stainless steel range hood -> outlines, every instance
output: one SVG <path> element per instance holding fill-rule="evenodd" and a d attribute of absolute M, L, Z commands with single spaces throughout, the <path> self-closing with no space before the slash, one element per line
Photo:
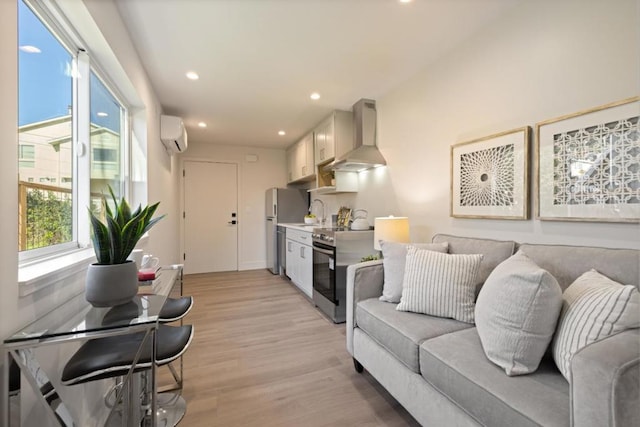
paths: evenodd
<path fill-rule="evenodd" d="M 380 166 L 386 165 L 386 161 L 376 146 L 376 134 L 377 130 L 376 121 L 377 117 L 375 100 L 361 99 L 353 106 L 354 124 L 354 149 L 328 165 L 325 169 L 341 171 L 360 171 Z"/>

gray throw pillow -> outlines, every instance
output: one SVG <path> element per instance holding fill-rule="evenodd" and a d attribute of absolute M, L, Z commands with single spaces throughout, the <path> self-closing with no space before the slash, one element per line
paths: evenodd
<path fill-rule="evenodd" d="M 446 254 L 409 246 L 407 251 L 406 264 L 401 301 L 395 309 L 399 311 L 407 311 L 426 314 L 439 317 L 451 318 L 468 323 L 474 323 L 475 282 L 483 256 L 482 254 Z"/>
<path fill-rule="evenodd" d="M 555 363 L 565 378 L 571 383 L 571 359 L 582 348 L 628 329 L 640 327 L 640 293 L 634 285 L 624 285 L 614 281 L 592 269 L 586 272 L 576 279 L 564 292 L 562 310 L 553 344 L 553 354 Z"/>
<path fill-rule="evenodd" d="M 507 375 L 513 376 L 531 373 L 537 369 L 551 341 L 562 306 L 562 291 L 556 279 L 548 272 L 529 259 L 523 252 L 520 251 L 501 263 L 490 273 L 478 296 L 475 309 L 475 320 L 478 333 L 487 358 L 504 369 Z"/>
<path fill-rule="evenodd" d="M 383 292 L 379 300 L 389 302 L 396 303 L 400 302 L 402 291 L 407 251 L 407 247 L 411 244 L 385 241 L 380 241 L 380 245 L 382 250 L 384 274 Z M 443 253 L 446 253 L 448 249 L 448 243 L 444 242 L 442 243 L 417 243 L 412 245 L 418 248 L 430 250 Z"/>

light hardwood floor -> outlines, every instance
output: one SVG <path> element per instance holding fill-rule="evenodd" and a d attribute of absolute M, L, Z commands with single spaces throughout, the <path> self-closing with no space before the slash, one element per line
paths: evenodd
<path fill-rule="evenodd" d="M 367 373 L 357 374 L 353 368 L 352 360 L 345 348 L 345 326 L 334 324 L 326 318 L 296 289 L 287 281 L 263 269 L 244 272 L 216 273 L 185 276 L 184 295 L 194 295 L 195 307 L 184 321 L 195 326 L 195 337 L 184 358 L 185 384 L 183 395 L 188 403 L 187 414 L 180 426 L 279 426 L 419 426 L 416 421 Z"/>

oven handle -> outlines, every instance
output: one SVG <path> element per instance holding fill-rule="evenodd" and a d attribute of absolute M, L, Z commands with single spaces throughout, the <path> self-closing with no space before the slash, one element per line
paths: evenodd
<path fill-rule="evenodd" d="M 329 256 L 332 257 L 334 256 L 334 251 L 318 247 L 319 246 L 314 245 L 313 248 L 313 250 Z"/>

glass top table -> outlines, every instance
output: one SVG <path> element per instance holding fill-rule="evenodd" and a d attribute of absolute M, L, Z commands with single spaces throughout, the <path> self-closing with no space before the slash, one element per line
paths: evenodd
<path fill-rule="evenodd" d="M 120 306 L 102 308 L 94 307 L 87 303 L 83 292 L 59 307 L 4 340 L 5 344 L 16 343 L 35 340 L 42 341 L 50 338 L 104 331 L 111 329 L 124 328 L 136 325 L 154 323 L 158 320 L 160 311 L 166 299 L 166 295 L 138 295 L 131 301 Z"/>
<path fill-rule="evenodd" d="M 179 273 L 178 269 L 166 268 L 159 271 L 153 289 L 153 294 L 138 295 L 131 301 L 120 306 L 99 308 L 91 306 L 86 300 L 84 291 L 5 339 L 4 343 L 9 344 L 35 340 L 42 341 L 51 338 L 95 332 L 105 332 L 110 329 L 124 328 L 157 322 L 160 312 Z"/>
<path fill-rule="evenodd" d="M 175 265 L 163 268 L 158 272 L 151 291 L 136 296 L 129 302 L 118 306 L 101 308 L 92 306 L 86 300 L 84 291 L 3 340 L 5 382 L 2 386 L 8 389 L 8 377 L 9 353 L 17 362 L 27 381 L 35 391 L 49 386 L 53 387 L 49 378 L 44 375 L 32 350 L 38 347 L 73 341 L 128 334 L 142 331 L 153 332 L 157 326 L 162 308 L 176 283 L 182 283 L 182 265 Z M 56 408 L 48 409 L 50 415 L 62 425 L 76 425 L 67 409 L 62 404 Z M 0 406 L 0 413 L 8 417 L 9 397 L 5 392 L 6 397 Z M 0 415 L 0 425 L 8 425 L 8 420 Z"/>

